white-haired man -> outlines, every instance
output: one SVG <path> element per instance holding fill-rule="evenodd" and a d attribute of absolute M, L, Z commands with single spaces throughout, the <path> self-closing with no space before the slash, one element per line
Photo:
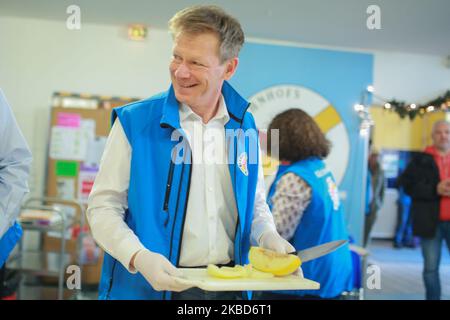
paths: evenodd
<path fill-rule="evenodd" d="M 431 135 L 433 144 L 414 157 L 400 178 L 400 183 L 404 188 L 406 193 L 411 196 L 412 200 L 411 212 L 413 220 L 413 234 L 419 236 L 424 260 L 423 276 L 427 300 L 439 300 L 441 296 L 441 289 L 439 275 L 439 268 L 441 253 L 442 241 L 446 241 L 450 252 L 450 123 L 442 120 L 434 123 Z"/>

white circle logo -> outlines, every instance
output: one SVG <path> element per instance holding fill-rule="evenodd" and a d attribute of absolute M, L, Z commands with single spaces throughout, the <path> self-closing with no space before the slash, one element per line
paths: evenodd
<path fill-rule="evenodd" d="M 337 184 L 339 185 L 346 171 L 349 157 L 350 146 L 348 133 L 344 124 L 335 108 L 323 97 L 317 93 L 304 87 L 293 85 L 281 85 L 274 86 L 259 92 L 248 99 L 252 102 L 249 110 L 255 118 L 256 124 L 259 129 L 267 129 L 270 122 L 276 115 L 288 109 L 296 108 L 300 108 L 313 117 L 321 129 L 332 144 L 332 148 L 330 154 L 325 160 L 326 165 L 329 167 L 335 177 Z"/>

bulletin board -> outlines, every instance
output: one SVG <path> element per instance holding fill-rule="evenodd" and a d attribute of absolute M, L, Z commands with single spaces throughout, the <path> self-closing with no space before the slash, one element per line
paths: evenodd
<path fill-rule="evenodd" d="M 47 196 L 52 197 L 61 197 L 61 190 L 58 190 L 58 178 L 62 178 L 73 179 L 74 187 L 74 192 L 73 196 L 75 200 L 80 200 L 79 187 L 80 170 L 82 172 L 84 161 L 80 158 L 85 158 L 82 153 L 77 150 L 73 150 L 72 146 L 64 145 L 65 142 L 75 141 L 75 139 L 62 140 L 62 146 L 66 150 L 54 150 L 53 141 L 50 141 L 48 160 L 47 185 Z M 50 135 L 51 139 L 55 138 L 53 129 L 57 127 L 68 132 L 79 130 L 84 120 L 91 120 L 95 126 L 94 131 L 95 137 L 101 137 L 105 140 L 108 135 L 110 130 L 111 116 L 111 110 L 101 109 L 90 109 L 54 107 L 51 112 Z M 91 150 L 86 151 L 90 153 L 94 152 L 98 154 L 104 150 Z M 90 163 L 86 168 L 94 170 L 95 166 Z M 53 157 L 52 152 L 62 157 Z M 89 147 L 84 142 L 84 146 L 88 149 Z M 64 131 L 60 131 L 59 134 L 64 134 Z M 63 196 L 69 196 L 66 192 Z M 92 154 L 86 156 L 92 157 Z M 65 158 L 64 153 L 67 153 Z"/>
<path fill-rule="evenodd" d="M 51 111 L 50 134 L 47 163 L 46 196 L 69 200 L 75 200 L 83 204 L 85 209 L 87 208 L 87 199 L 98 171 L 99 162 L 110 130 L 111 109 L 93 109 L 58 107 L 53 107 Z M 82 283 L 87 284 L 98 284 L 100 276 L 103 254 L 90 235 L 89 230 L 85 230 L 81 260 L 76 262 L 82 265 Z M 77 249 L 76 230 L 72 230 L 66 237 L 66 251 L 72 255 L 72 260 L 75 261 L 78 253 Z M 60 239 L 49 233 L 44 236 L 44 251 L 60 251 Z M 72 214 L 80 217 L 79 209 L 73 207 Z"/>

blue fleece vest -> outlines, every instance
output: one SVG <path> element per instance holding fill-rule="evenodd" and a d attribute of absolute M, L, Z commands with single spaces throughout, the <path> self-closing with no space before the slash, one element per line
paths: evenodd
<path fill-rule="evenodd" d="M 312 198 L 302 217 L 293 237 L 290 241 L 297 250 L 301 250 L 334 240 L 348 239 L 344 218 L 339 200 L 338 189 L 332 174 L 326 167 L 323 161 L 316 157 L 312 157 L 286 166 L 281 166 L 271 187 L 268 198 L 269 207 L 273 205 L 271 199 L 275 192 L 278 181 L 285 174 L 291 172 L 302 178 L 312 188 Z M 304 263 L 301 267 L 306 278 L 320 283 L 320 290 L 284 291 L 279 293 L 299 295 L 312 295 L 324 298 L 334 298 L 344 291 L 351 290 L 353 286 L 353 271 L 351 255 L 348 245 L 347 245 L 330 254 Z"/>
<path fill-rule="evenodd" d="M 14 225 L 9 228 L 6 232 L 0 239 L 0 269 L 6 261 L 12 250 L 13 250 L 17 243 L 20 239 L 22 235 L 22 229 L 20 225 L 16 222 L 15 221 Z"/>
<path fill-rule="evenodd" d="M 168 91 L 148 99 L 127 105 L 113 110 L 112 121 L 119 118 L 132 149 L 129 187 L 128 194 L 128 209 L 125 214 L 125 221 L 148 250 L 162 254 L 175 266 L 179 266 L 180 252 L 190 187 L 191 171 L 191 152 L 188 141 L 181 130 L 179 116 L 179 107 L 172 86 Z M 245 135 L 245 130 L 250 129 L 257 130 L 251 113 L 246 112 L 249 104 L 225 81 L 222 90 L 230 119 L 225 125 L 228 150 L 229 167 L 232 184 L 238 211 L 234 251 L 234 260 L 236 264 L 248 264 L 248 253 L 250 245 L 250 234 L 258 172 L 258 163 L 247 163 L 247 170 L 242 162 L 244 153 L 249 154 L 249 149 L 257 140 L 257 135 Z M 109 255 L 105 254 L 99 291 L 99 299 L 171 299 L 171 292 L 156 292 L 140 273 L 130 274 L 121 263 Z M 238 135 L 228 134 L 238 130 Z"/>

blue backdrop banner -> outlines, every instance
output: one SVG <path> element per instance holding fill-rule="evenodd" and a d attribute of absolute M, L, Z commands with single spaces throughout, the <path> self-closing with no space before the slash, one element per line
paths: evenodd
<path fill-rule="evenodd" d="M 364 190 L 367 167 L 367 136 L 360 133 L 360 119 L 353 106 L 361 101 L 363 93 L 367 87 L 373 83 L 373 58 L 372 54 L 257 43 L 246 43 L 241 51 L 238 69 L 231 82 L 241 94 L 252 102 L 250 110 L 253 114 L 260 129 L 266 129 L 271 119 L 277 114 L 289 108 L 302 108 L 314 117 L 333 145 L 332 151 L 326 162 L 335 175 L 338 183 L 350 233 L 354 238 L 356 243 L 361 244 L 364 219 Z M 266 183 L 272 182 L 269 176 Z"/>

